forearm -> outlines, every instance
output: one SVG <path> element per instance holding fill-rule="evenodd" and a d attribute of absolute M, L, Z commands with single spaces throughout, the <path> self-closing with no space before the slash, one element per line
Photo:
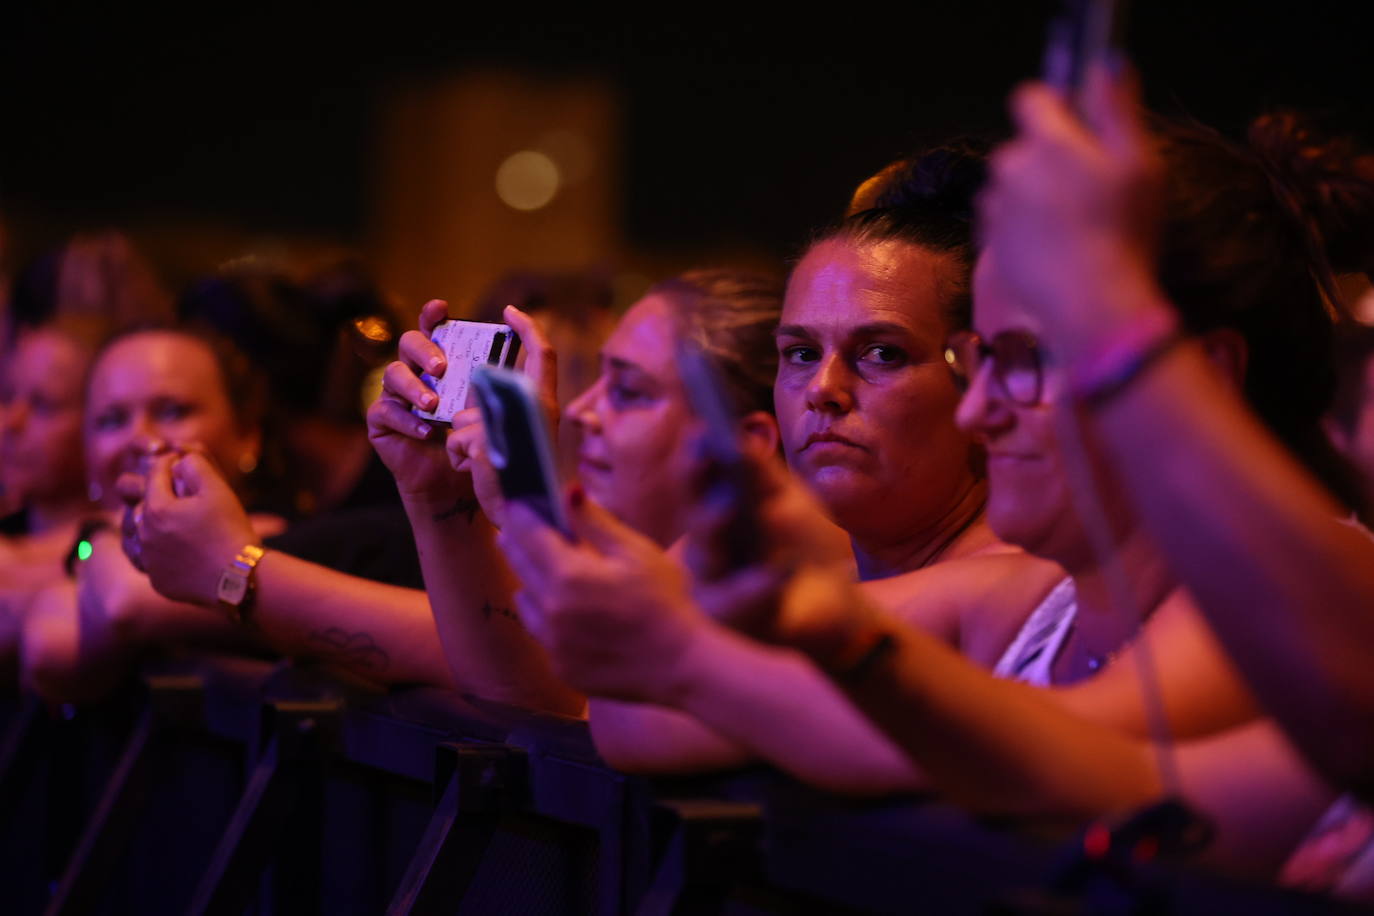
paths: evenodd
<path fill-rule="evenodd" d="M 451 675 L 458 689 L 503 702 L 570 715 L 581 715 L 585 704 L 582 696 L 555 677 L 545 650 L 528 634 L 514 610 L 513 597 L 518 585 L 496 545 L 494 528 L 482 514 L 475 499 L 467 498 L 445 506 L 410 499 L 405 506 L 412 525 L 433 617 Z"/>
<path fill-rule="evenodd" d="M 759 759 L 749 749 L 714 732 L 698 719 L 681 711 L 651 704 L 593 698 L 588 702 L 590 730 L 597 750 L 609 765 L 622 771 L 638 773 L 692 773 L 713 772 L 742 766 Z"/>
<path fill-rule="evenodd" d="M 951 648 L 867 605 L 854 610 L 862 622 L 855 632 L 889 633 L 893 645 L 866 670 L 839 681 L 848 697 L 921 768 L 935 788 L 977 811 L 1000 814 L 1081 817 L 1128 809 L 1159 796 L 1161 788 L 1148 745 L 1119 732 L 1083 721 L 1063 710 L 1035 687 L 993 678 Z"/>
<path fill-rule="evenodd" d="M 1335 521 L 1342 511 L 1217 379 L 1199 351 L 1184 348 L 1159 364 L 1096 418 L 1129 491 L 1138 495 L 1136 507 L 1258 697 L 1320 769 L 1342 784 L 1364 787 L 1368 796 L 1374 773 L 1374 670 L 1369 663 L 1374 639 L 1374 546 L 1363 533 Z"/>
<path fill-rule="evenodd" d="M 717 753 L 721 739 L 788 772 L 803 781 L 833 791 L 854 794 L 877 795 L 921 789 L 925 781 L 907 756 L 866 719 L 819 670 L 797 652 L 761 645 L 720 626 L 703 627 L 684 654 L 680 673 L 665 700 L 705 725 L 705 733 L 684 756 L 686 760 Z M 680 739 L 683 735 L 669 724 L 669 735 Z M 672 760 L 665 760 L 664 769 L 671 769 Z"/>
<path fill-rule="evenodd" d="M 341 573 L 277 551 L 267 551 L 256 569 L 257 591 L 248 619 L 271 647 L 285 655 L 316 659 L 372 682 L 385 685 L 412 684 L 453 687 L 425 592 L 392 586 Z"/>

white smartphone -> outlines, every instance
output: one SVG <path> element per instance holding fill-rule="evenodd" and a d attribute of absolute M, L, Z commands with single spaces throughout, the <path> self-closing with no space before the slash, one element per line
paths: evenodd
<path fill-rule="evenodd" d="M 452 319 L 437 324 L 430 338 L 445 354 L 447 367 L 443 375 L 436 377 L 425 372 L 420 379 L 437 393 L 440 404 L 432 411 L 412 410 L 417 416 L 439 423 L 450 423 L 454 414 L 468 407 L 468 392 L 473 371 L 480 366 L 491 365 L 509 368 L 513 366 L 519 349 L 519 337 L 508 325 Z"/>

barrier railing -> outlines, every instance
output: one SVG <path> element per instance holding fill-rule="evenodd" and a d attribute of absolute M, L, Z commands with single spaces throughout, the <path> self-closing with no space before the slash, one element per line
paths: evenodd
<path fill-rule="evenodd" d="M 1226 881 L 1197 871 L 1157 865 L 1075 872 L 1066 865 L 1076 846 L 984 824 L 930 800 L 862 804 L 817 794 L 763 769 L 710 779 L 648 780 L 617 773 L 598 761 L 584 724 L 425 688 L 376 694 L 285 663 L 203 656 L 149 665 L 135 684 L 95 707 L 49 711 L 31 697 L 11 701 L 0 752 L 0 911 L 20 913 L 564 913 L 1027 912 L 1210 912 L 1341 912 L 1354 909 L 1321 899 Z"/>

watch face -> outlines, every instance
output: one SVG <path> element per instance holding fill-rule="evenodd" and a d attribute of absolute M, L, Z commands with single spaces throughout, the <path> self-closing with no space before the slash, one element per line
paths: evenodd
<path fill-rule="evenodd" d="M 231 571 L 226 570 L 220 577 L 217 592 L 217 596 L 220 601 L 237 606 L 242 603 L 247 591 L 248 583 L 247 577 L 235 574 Z"/>

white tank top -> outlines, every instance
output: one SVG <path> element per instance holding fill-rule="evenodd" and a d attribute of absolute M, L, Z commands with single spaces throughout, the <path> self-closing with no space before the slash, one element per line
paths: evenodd
<path fill-rule="evenodd" d="M 1046 687 L 1051 685 L 1051 669 L 1068 636 L 1076 616 L 1076 590 L 1071 577 L 1066 577 L 1052 589 L 1028 617 L 1015 638 L 1004 652 L 993 670 L 994 676 L 1023 682 L 1035 686 Z"/>

